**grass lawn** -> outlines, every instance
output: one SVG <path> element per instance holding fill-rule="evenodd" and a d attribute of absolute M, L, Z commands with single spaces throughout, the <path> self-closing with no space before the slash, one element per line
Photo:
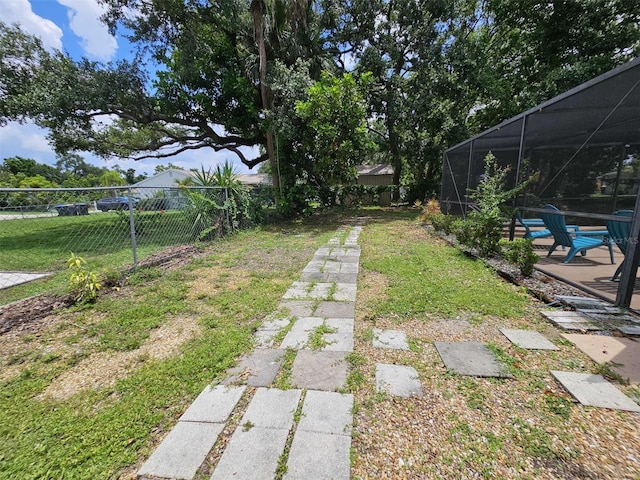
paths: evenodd
<path fill-rule="evenodd" d="M 417 222 L 416 209 L 370 210 L 328 214 L 243 232 L 204 247 L 200 256 L 171 269 L 143 269 L 130 277 L 128 286 L 100 297 L 95 304 L 62 312 L 33 328 L 0 336 L 0 479 L 29 478 L 130 478 L 205 385 L 219 382 L 241 354 L 252 350 L 251 332 L 269 315 L 319 247 L 325 244 L 345 220 L 356 214 L 368 219 L 359 241 L 362 251 L 356 310 L 356 350 L 349 358 L 352 367 L 347 389 L 357 397 L 352 450 L 352 478 L 582 478 L 559 475 L 565 472 L 593 472 L 596 478 L 606 478 L 605 460 L 617 473 L 631 465 L 620 449 L 637 447 L 638 420 L 625 413 L 580 408 L 554 384 L 547 370 L 569 368 L 586 371 L 595 367 L 535 314 L 538 304 L 518 288 L 506 283 L 480 262 L 473 261 L 427 233 Z M 487 341 L 513 371 L 515 380 L 493 380 L 455 377 L 444 370 L 433 349 L 432 341 L 457 338 Z M 378 362 L 414 365 L 428 394 L 422 399 L 394 399 L 375 393 L 374 366 Z M 497 327 L 534 327 L 561 345 L 561 351 L 543 355 L 517 350 L 501 339 Z M 374 351 L 370 346 L 373 328 L 404 329 L 409 336 L 410 351 Z M 603 447 L 591 453 L 583 436 Z"/>
<path fill-rule="evenodd" d="M 84 258 L 92 270 L 117 269 L 124 265 L 133 263 L 133 256 L 128 212 L 110 212 L 79 216 L 53 216 L 0 221 L 0 271 L 53 272 L 53 276 L 6 290 L 0 290 L 0 301 L 5 303 L 41 293 L 50 292 L 60 293 L 67 285 L 66 262 L 72 252 Z M 193 238 L 192 223 L 186 213 L 176 210 L 164 212 L 135 212 L 137 259 L 141 259 L 168 246 L 191 242 Z"/>

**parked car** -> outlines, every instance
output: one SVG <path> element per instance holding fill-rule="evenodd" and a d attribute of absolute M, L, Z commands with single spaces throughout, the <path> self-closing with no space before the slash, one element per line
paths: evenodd
<path fill-rule="evenodd" d="M 129 198 L 120 196 L 118 197 L 109 197 L 100 199 L 96 203 L 96 208 L 104 212 L 111 210 L 129 210 Z M 134 208 L 136 208 L 139 202 L 139 199 L 131 198 L 131 203 Z"/>
<path fill-rule="evenodd" d="M 54 206 L 59 216 L 67 216 L 88 215 L 88 203 L 75 203 L 73 204 L 59 204 Z"/>

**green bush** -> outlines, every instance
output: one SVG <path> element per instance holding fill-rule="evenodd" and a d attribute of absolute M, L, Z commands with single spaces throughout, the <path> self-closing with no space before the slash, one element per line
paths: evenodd
<path fill-rule="evenodd" d="M 530 276 L 533 272 L 535 263 L 539 260 L 539 256 L 534 251 L 532 241 L 529 239 L 518 238 L 511 241 L 504 239 L 500 241 L 500 245 L 504 258 L 512 263 L 517 264 L 523 276 Z"/>
<path fill-rule="evenodd" d="M 439 212 L 437 213 L 428 214 L 426 218 L 431 224 L 436 231 L 441 231 L 448 235 L 453 233 L 453 226 L 457 219 L 457 217 L 450 215 L 444 214 Z"/>

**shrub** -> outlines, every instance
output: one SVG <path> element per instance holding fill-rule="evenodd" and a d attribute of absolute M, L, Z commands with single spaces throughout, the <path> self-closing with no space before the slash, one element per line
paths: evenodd
<path fill-rule="evenodd" d="M 530 276 L 533 272 L 534 266 L 540 257 L 534 252 L 532 241 L 529 239 L 518 238 L 511 241 L 504 239 L 500 241 L 500 245 L 504 258 L 512 263 L 517 264 L 523 276 Z"/>

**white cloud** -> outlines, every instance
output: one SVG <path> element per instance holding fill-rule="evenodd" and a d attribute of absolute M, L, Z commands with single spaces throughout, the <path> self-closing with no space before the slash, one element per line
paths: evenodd
<path fill-rule="evenodd" d="M 14 122 L 10 122 L 4 127 L 0 129 L 0 155 L 2 159 L 15 156 L 21 156 L 27 158 L 33 158 L 42 162 L 46 162 L 55 156 L 46 138 L 46 131 L 31 123 L 21 124 Z"/>
<path fill-rule="evenodd" d="M 99 17 L 105 12 L 105 8 L 98 4 L 96 0 L 58 0 L 58 2 L 69 9 L 68 15 L 71 29 L 76 35 L 82 39 L 82 47 L 88 56 L 103 61 L 108 61 L 112 59 L 116 52 L 118 47 L 117 40 L 111 35 L 110 35 L 106 26 L 100 22 Z"/>
<path fill-rule="evenodd" d="M 0 0 L 0 17 L 5 23 L 10 24 L 16 23 L 20 24 L 23 30 L 40 38 L 47 49 L 62 49 L 62 40 L 63 32 L 54 22 L 36 15 L 33 11 L 29 0 Z"/>

